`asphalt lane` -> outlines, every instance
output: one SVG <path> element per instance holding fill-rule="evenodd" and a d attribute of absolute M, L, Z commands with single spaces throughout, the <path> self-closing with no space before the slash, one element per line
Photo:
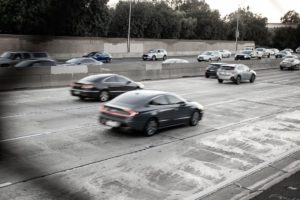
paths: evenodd
<path fill-rule="evenodd" d="M 0 144 L 4 144 L 12 150 L 9 154 L 1 153 L 4 158 L 0 162 L 0 199 L 76 199 L 78 193 L 81 199 L 182 199 L 196 193 L 202 193 L 229 180 L 234 176 L 242 175 L 286 152 L 296 150 L 300 143 L 299 132 L 300 101 L 300 71 L 267 70 L 259 72 L 255 84 L 245 83 L 238 85 L 231 83 L 218 84 L 216 79 L 208 79 L 201 77 L 143 82 L 148 89 L 156 89 L 174 92 L 188 99 L 200 102 L 205 106 L 205 116 L 198 127 L 180 127 L 164 130 L 152 137 L 146 138 L 134 132 L 116 132 L 97 123 L 99 101 L 82 101 L 69 95 L 68 88 L 61 88 L 4 92 L 0 93 L 1 103 L 4 108 L 0 116 L 5 125 Z M 56 188 L 52 182 L 64 185 Z"/>

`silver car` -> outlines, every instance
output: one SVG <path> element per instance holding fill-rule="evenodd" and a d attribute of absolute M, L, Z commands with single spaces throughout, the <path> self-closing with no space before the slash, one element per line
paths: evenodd
<path fill-rule="evenodd" d="M 148 52 L 143 54 L 142 57 L 143 60 L 152 60 L 154 61 L 159 59 L 166 60 L 167 58 L 167 51 L 164 49 L 150 49 Z"/>
<path fill-rule="evenodd" d="M 221 66 L 221 67 L 217 72 L 218 81 L 219 83 L 223 83 L 224 80 L 229 81 L 231 81 L 237 84 L 239 84 L 243 81 L 250 81 L 250 83 L 253 83 L 255 81 L 256 77 L 256 72 L 250 69 L 249 68 L 249 67 L 243 64 L 228 64 Z"/>
<path fill-rule="evenodd" d="M 218 51 L 206 51 L 204 52 L 197 57 L 198 62 L 205 61 L 220 61 L 222 60 L 222 56 L 220 52 Z"/>
<path fill-rule="evenodd" d="M 280 68 L 281 70 L 286 69 L 294 69 L 298 68 L 299 70 L 300 66 L 300 61 L 299 59 L 291 58 L 286 58 L 288 59 L 284 59 L 280 64 Z"/>

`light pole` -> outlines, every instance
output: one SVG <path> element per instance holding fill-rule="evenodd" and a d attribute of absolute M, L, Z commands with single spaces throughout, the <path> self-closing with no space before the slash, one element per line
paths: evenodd
<path fill-rule="evenodd" d="M 238 7 L 237 17 L 236 30 L 235 34 L 236 42 L 235 41 L 236 48 L 235 49 L 237 54 L 238 45 L 239 31 L 239 9 Z"/>
<path fill-rule="evenodd" d="M 130 53 L 130 35 L 131 21 L 131 0 L 129 0 L 129 9 L 128 24 L 128 28 L 127 43 L 127 53 Z"/>

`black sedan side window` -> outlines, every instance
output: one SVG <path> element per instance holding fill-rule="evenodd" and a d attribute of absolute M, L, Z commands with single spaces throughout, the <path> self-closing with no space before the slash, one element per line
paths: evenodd
<path fill-rule="evenodd" d="M 167 105 L 168 103 L 167 98 L 166 100 L 165 96 L 162 96 L 158 97 L 152 100 L 149 104 L 152 105 Z"/>
<path fill-rule="evenodd" d="M 126 83 L 131 80 L 125 78 L 125 77 L 118 76 L 114 77 L 116 78 L 116 82 L 122 83 Z"/>

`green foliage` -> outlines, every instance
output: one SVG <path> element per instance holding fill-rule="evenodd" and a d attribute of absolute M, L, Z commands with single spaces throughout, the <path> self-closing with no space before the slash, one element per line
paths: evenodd
<path fill-rule="evenodd" d="M 288 11 L 282 18 L 281 16 L 281 22 L 285 24 L 300 24 L 300 18 L 299 13 L 295 12 L 297 11 L 292 10 Z"/>

